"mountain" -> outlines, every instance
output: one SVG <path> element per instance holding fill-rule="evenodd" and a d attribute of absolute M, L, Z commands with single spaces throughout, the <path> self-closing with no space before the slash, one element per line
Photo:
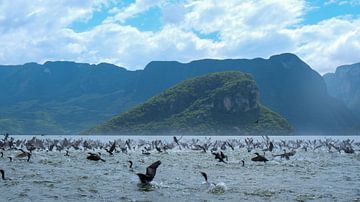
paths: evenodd
<path fill-rule="evenodd" d="M 136 101 L 131 97 L 132 87 L 136 85 L 139 71 L 130 72 L 123 68 L 114 65 L 103 63 L 97 65 L 69 62 L 47 62 L 42 65 L 34 63 L 29 63 L 24 65 L 10 66 L 0 66 L 0 113 L 0 131 L 22 134 L 37 134 L 41 133 L 52 134 L 69 134 L 79 132 L 95 125 L 111 117 L 122 110 L 127 109 L 142 101 L 143 100 Z"/>
<path fill-rule="evenodd" d="M 232 71 L 239 71 L 250 74 L 256 82 L 260 92 L 260 102 L 288 120 L 298 134 L 348 134 L 353 132 L 354 125 L 358 122 L 354 116 L 341 101 L 328 95 L 325 83 L 321 76 L 295 55 L 287 53 L 273 56 L 268 59 L 257 58 L 253 59 L 237 59 L 217 60 L 209 59 L 193 61 L 189 63 L 181 63 L 173 61 L 158 61 L 150 62 L 143 70 L 129 71 L 124 68 L 104 63 L 93 65 L 83 63 L 65 62 L 47 62 L 42 65 L 34 63 L 11 66 L 0 66 L 0 119 L 0 131 L 7 132 L 29 134 L 39 133 L 62 134 L 77 133 L 101 123 L 120 113 L 124 112 L 175 85 L 185 80 L 213 72 Z"/>
<path fill-rule="evenodd" d="M 90 134 L 126 134 L 130 135 L 139 134 L 192 134 L 207 135 L 211 134 L 234 135 L 253 135 L 257 134 L 278 135 L 288 135 L 291 131 L 291 127 L 285 119 L 263 106 L 259 102 L 259 91 L 255 82 L 250 75 L 238 72 L 223 72 L 219 73 L 212 73 L 205 76 L 198 77 L 181 82 L 173 87 L 126 112 L 119 115 L 89 131 Z"/>
<path fill-rule="evenodd" d="M 258 85 L 260 92 L 260 101 L 274 111 L 285 117 L 296 130 L 298 134 L 353 134 L 357 130 L 353 128 L 357 121 L 352 112 L 338 100 L 328 95 L 325 83 L 321 76 L 309 66 L 293 54 L 287 53 L 273 56 L 268 59 L 257 58 L 249 60 L 247 59 L 238 59 L 216 60 L 209 59 L 190 62 L 185 64 L 177 62 L 152 62 L 147 65 L 141 77 L 139 86 L 147 86 L 147 88 L 139 88 L 138 94 L 148 96 L 156 94 L 177 83 L 186 79 L 212 72 L 229 71 L 239 71 L 251 74 Z"/>
<path fill-rule="evenodd" d="M 356 63 L 358 64 L 346 65 L 341 66 L 336 69 L 335 73 L 326 73 L 323 77 L 327 85 L 327 89 L 330 95 L 344 102 L 349 109 L 351 109 L 360 119 L 360 63 Z"/>

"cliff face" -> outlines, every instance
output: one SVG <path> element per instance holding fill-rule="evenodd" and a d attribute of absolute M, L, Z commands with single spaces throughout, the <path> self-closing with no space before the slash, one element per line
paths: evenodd
<path fill-rule="evenodd" d="M 349 109 L 351 109 L 360 119 L 360 63 L 348 65 L 341 66 L 337 68 L 335 73 L 328 73 L 323 76 L 325 81 L 327 85 L 327 89 L 330 95 L 344 102 Z"/>
<path fill-rule="evenodd" d="M 275 113 L 262 106 L 259 102 L 259 91 L 254 80 L 249 75 L 238 72 L 223 72 L 221 73 L 215 73 L 185 81 L 169 89 L 157 96 L 153 97 L 144 103 L 125 113 L 121 114 L 91 130 L 87 133 L 94 134 L 163 134 L 176 133 L 189 134 L 238 135 L 261 134 L 290 134 L 291 128 L 287 121 Z"/>

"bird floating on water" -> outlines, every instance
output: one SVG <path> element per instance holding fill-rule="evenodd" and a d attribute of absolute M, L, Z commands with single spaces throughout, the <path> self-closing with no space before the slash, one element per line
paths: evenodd
<path fill-rule="evenodd" d="M 6 178 L 5 175 L 5 171 L 1 169 L 0 170 L 2 180 L 12 180 L 10 178 Z"/>
<path fill-rule="evenodd" d="M 101 158 L 99 154 L 91 153 L 89 152 L 88 154 L 90 155 L 88 156 L 87 157 L 88 160 L 97 161 L 102 160 L 100 161 L 107 162 L 105 160 Z"/>
<path fill-rule="evenodd" d="M 256 152 L 257 153 L 253 153 L 258 156 L 252 158 L 251 160 L 257 162 L 264 162 L 264 163 L 269 160 L 267 159 L 263 156 Z"/>

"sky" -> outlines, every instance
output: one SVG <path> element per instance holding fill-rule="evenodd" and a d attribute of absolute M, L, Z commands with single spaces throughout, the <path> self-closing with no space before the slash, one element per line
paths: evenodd
<path fill-rule="evenodd" d="M 286 0 L 157 0 L 4 0 L 0 0 L 0 64 L 23 64 L 29 62 L 45 63 L 45 61 L 66 60 L 96 64 L 103 62 L 113 63 L 131 70 L 142 69 L 152 60 L 173 60 L 184 62 L 206 58 L 222 59 L 229 58 L 267 58 L 273 55 L 288 52 L 296 54 L 320 74 L 334 72 L 336 67 L 340 65 L 360 62 L 360 0 Z"/>

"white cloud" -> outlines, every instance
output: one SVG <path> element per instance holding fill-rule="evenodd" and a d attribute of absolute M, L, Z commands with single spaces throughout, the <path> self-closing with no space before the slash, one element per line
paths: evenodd
<path fill-rule="evenodd" d="M 165 1 L 161 0 L 137 0 L 129 6 L 122 9 L 116 8 L 112 9 L 111 13 L 115 13 L 115 16 L 107 18 L 106 21 L 107 22 L 118 22 L 123 23 L 128 19 L 135 16 L 140 13 L 144 12 L 151 8 L 155 6 L 159 6 Z"/>
<path fill-rule="evenodd" d="M 104 7 L 110 7 L 112 1 L 101 0 L 93 1 L 82 0 L 76 1 L 69 0 L 47 1 L 16 1 L 1 1 L 0 7 L 0 64 L 16 64 L 34 61 L 41 62 L 48 60 L 71 60 L 90 63 L 109 62 L 133 69 L 143 68 L 147 63 L 153 60 L 175 60 L 185 62 L 202 58 L 242 58 L 265 57 L 284 52 L 293 52 L 297 54 L 314 68 L 322 73 L 333 71 L 335 67 L 342 64 L 360 62 L 360 38 L 360 20 L 351 16 L 328 19 L 313 25 L 301 25 L 302 20 L 310 6 L 303 0 L 284 1 L 278 0 L 247 0 L 239 1 L 235 0 L 219 1 L 212 0 L 202 1 L 180 1 L 158 0 L 154 1 L 140 0 L 122 9 L 112 9 L 114 17 L 109 17 L 102 23 L 86 31 L 78 33 L 67 27 L 73 22 L 89 20 L 94 12 Z M 162 22 L 164 23 L 162 29 L 156 32 L 141 31 L 134 27 L 121 23 L 154 7 L 159 7 L 163 13 Z M 208 34 L 217 33 L 219 40 L 203 39 L 195 33 Z"/>
<path fill-rule="evenodd" d="M 334 71 L 335 67 L 340 65 L 359 62 L 360 60 L 360 55 L 358 54 L 360 50 L 360 19 L 342 18 L 334 18 L 325 20 L 315 25 L 304 26 L 295 30 L 288 31 L 294 38 L 293 40 L 296 45 L 295 53 L 299 54 L 307 62 L 315 69 L 321 73 L 325 73 L 330 71 Z"/>

